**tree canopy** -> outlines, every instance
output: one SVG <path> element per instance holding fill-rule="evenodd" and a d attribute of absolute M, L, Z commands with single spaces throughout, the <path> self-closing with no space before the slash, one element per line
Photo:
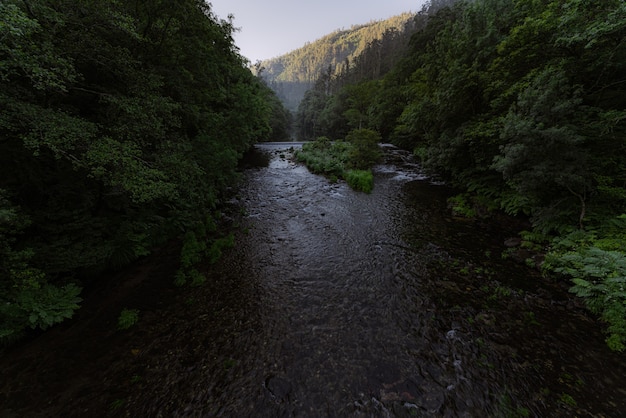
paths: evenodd
<path fill-rule="evenodd" d="M 277 113 L 283 112 L 270 89 L 253 76 L 233 41 L 233 27 L 230 21 L 218 20 L 204 0 L 130 1 L 6 0 L 0 3 L 0 204 L 0 337 L 11 338 L 27 326 L 44 328 L 69 316 L 77 306 L 80 283 L 149 253 L 159 243 L 207 221 L 227 187 L 235 180 L 237 159 L 253 142 L 268 138 L 273 130 L 285 129 Z"/>

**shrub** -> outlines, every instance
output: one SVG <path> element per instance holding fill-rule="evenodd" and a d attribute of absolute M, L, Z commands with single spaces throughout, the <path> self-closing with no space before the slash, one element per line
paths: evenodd
<path fill-rule="evenodd" d="M 310 171 L 316 174 L 322 174 L 335 183 L 341 177 L 355 190 L 371 193 L 373 186 L 373 175 L 370 169 L 372 165 L 379 161 L 382 155 L 379 147 L 380 135 L 374 131 L 366 129 L 354 130 L 347 136 L 346 141 L 339 141 L 331 142 L 327 137 L 321 137 L 312 142 L 304 144 L 301 151 L 296 152 L 296 159 L 306 165 Z"/>
<path fill-rule="evenodd" d="M 190 286 L 195 287 L 197 287 L 203 285 L 206 281 L 206 276 L 202 273 L 197 270 L 198 269 L 193 269 L 189 272 L 190 282 Z"/>
<path fill-rule="evenodd" d="M 217 262 L 221 258 L 223 249 L 233 248 L 235 243 L 234 239 L 234 235 L 231 233 L 224 237 L 216 239 L 210 245 L 205 254 L 211 264 Z"/>
<path fill-rule="evenodd" d="M 469 195 L 465 194 L 460 194 L 455 196 L 448 198 L 447 202 L 452 211 L 454 215 L 467 218 L 474 218 L 478 215 L 470 200 Z"/>
<path fill-rule="evenodd" d="M 332 142 L 328 137 L 322 136 L 323 137 L 319 137 L 314 141 L 308 144 L 303 145 L 308 146 L 312 149 L 323 150 L 327 150 L 331 148 L 332 144 Z"/>
<path fill-rule="evenodd" d="M 351 131 L 347 136 L 346 141 L 353 145 L 348 156 L 349 165 L 351 168 L 365 170 L 370 168 L 379 161 L 382 155 L 379 145 L 381 138 L 377 132 L 369 129 L 359 129 Z"/>
<path fill-rule="evenodd" d="M 329 139 L 325 137 L 321 137 L 314 141 L 304 144 L 301 150 L 295 154 L 297 160 L 304 163 L 313 174 L 321 174 L 331 178 L 333 176 L 338 178 L 343 177 L 344 166 L 347 160 L 348 144 L 340 142 L 331 143 Z"/>
<path fill-rule="evenodd" d="M 180 257 L 181 263 L 181 267 L 177 272 L 174 279 L 174 284 L 180 287 L 189 283 L 192 286 L 200 286 L 206 281 L 206 277 L 194 267 L 204 260 L 211 264 L 216 263 L 222 256 L 223 250 L 234 247 L 234 235 L 231 233 L 223 237 L 216 237 L 216 227 L 212 218 L 208 217 L 205 223 L 198 226 L 195 232 L 191 231 L 185 234 Z"/>
<path fill-rule="evenodd" d="M 197 235 L 192 231 L 188 231 L 185 235 L 181 252 L 181 266 L 184 268 L 189 268 L 194 265 L 201 261 L 203 252 L 206 251 L 206 242 L 202 239 L 198 239 Z"/>
<path fill-rule="evenodd" d="M 427 147 L 423 146 L 419 146 L 413 149 L 413 155 L 417 157 L 422 163 L 426 161 L 427 157 L 428 150 Z"/>

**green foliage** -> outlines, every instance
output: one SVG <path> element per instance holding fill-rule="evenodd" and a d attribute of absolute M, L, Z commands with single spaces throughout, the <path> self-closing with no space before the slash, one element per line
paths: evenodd
<path fill-rule="evenodd" d="M 78 296 L 82 290 L 78 286 L 71 284 L 60 287 L 52 286 L 44 283 L 44 284 L 24 289 L 19 296 L 18 301 L 22 310 L 29 312 L 28 319 L 30 328 L 37 328 L 46 329 L 52 325 L 61 322 L 67 318 L 71 318 L 75 310 L 79 308 L 78 303 L 83 300 Z"/>
<path fill-rule="evenodd" d="M 120 267 L 150 253 L 151 249 L 205 221 L 205 214 L 220 203 L 226 190 L 237 180 L 237 159 L 253 142 L 286 133 L 287 114 L 270 89 L 252 74 L 233 42 L 233 25 L 214 16 L 208 3 L 199 0 L 119 2 L 80 2 L 37 0 L 27 1 L 8 0 L 0 2 L 0 213 L 0 297 L 7 315 L 1 327 L 18 331 L 31 323 L 41 328 L 71 315 L 81 279 L 97 277 L 106 269 Z M 201 243 L 203 237 L 187 238 L 182 264 L 193 265 L 194 254 L 208 251 L 192 247 Z"/>
<path fill-rule="evenodd" d="M 342 178 L 348 162 L 348 157 L 351 146 L 349 143 L 341 141 L 332 142 L 326 137 L 321 137 L 316 140 L 303 145 L 302 149 L 294 153 L 297 160 L 306 164 L 311 171 L 316 174 L 321 174 L 329 177 Z"/>
<path fill-rule="evenodd" d="M 216 263 L 221 257 L 224 250 L 227 249 L 233 248 L 235 244 L 234 236 L 233 232 L 224 237 L 214 239 L 209 246 L 205 255 L 207 258 L 209 263 L 212 264 Z"/>
<path fill-rule="evenodd" d="M 184 239 L 180 257 L 181 263 L 180 268 L 175 275 L 174 282 L 175 286 L 183 286 L 189 283 L 192 287 L 202 285 L 206 280 L 205 275 L 197 270 L 197 266 L 201 263 L 207 261 L 210 265 L 216 263 L 221 257 L 224 250 L 235 247 L 234 233 L 230 233 L 223 237 L 217 236 L 216 225 L 211 217 L 207 217 L 205 223 L 198 225 L 195 231 L 190 231 L 186 233 Z"/>
<path fill-rule="evenodd" d="M 597 315 L 608 324 L 607 330 L 608 336 L 607 343 L 612 350 L 623 351 L 626 347 L 626 255 L 623 251 L 626 240 L 621 241 L 621 251 L 616 251 L 601 249 L 594 245 L 596 241 L 594 234 L 576 231 L 560 239 L 556 240 L 551 253 L 547 256 L 544 265 L 545 269 L 570 276 L 574 284 L 570 291 L 583 299 L 590 311 Z"/>
<path fill-rule="evenodd" d="M 506 393 L 500 396 L 499 405 L 498 411 L 500 416 L 510 418 L 525 418 L 530 416 L 530 411 L 526 408 L 520 406 L 514 407 L 513 403 L 510 396 Z"/>
<path fill-rule="evenodd" d="M 546 256 L 543 266 L 544 271 L 560 273 L 571 277 L 573 284 L 571 291 L 584 300 L 587 308 L 607 323 L 607 343 L 612 350 L 623 351 L 626 347 L 626 295 L 624 288 L 626 281 L 626 232 L 626 215 L 621 215 L 612 219 L 605 220 L 599 228 L 591 228 L 587 231 L 578 229 L 553 239 L 550 252 Z"/>
<path fill-rule="evenodd" d="M 55 89 L 66 92 L 68 82 L 74 81 L 76 76 L 70 60 L 63 58 L 54 51 L 54 47 L 41 33 L 45 31 L 40 22 L 31 16 L 17 2 L 8 0 L 0 3 L 0 56 L 0 80 L 5 81 L 17 77 L 26 77 L 30 86 L 37 90 Z M 55 21 L 55 14 L 51 13 L 49 19 Z"/>
<path fill-rule="evenodd" d="M 373 189 L 373 173 L 369 170 L 348 170 L 344 173 L 347 184 L 353 189 L 357 191 L 361 191 L 369 194 Z"/>
<path fill-rule="evenodd" d="M 624 46 L 616 41 L 624 32 L 624 23 L 617 18 L 623 15 L 624 5 L 613 1 L 605 5 L 574 0 L 526 4 L 507 0 L 482 0 L 474 2 L 461 2 L 432 16 L 427 26 L 414 35 L 409 57 L 385 77 L 378 94 L 378 101 L 388 103 L 386 96 L 404 90 L 406 103 L 400 113 L 394 113 L 398 124 L 391 138 L 399 144 L 413 149 L 418 148 L 424 165 L 450 182 L 498 204 L 506 213 L 531 215 L 535 225 L 544 232 L 562 232 L 571 224 L 583 225 L 593 207 L 592 195 L 601 205 L 618 207 L 624 182 L 624 142 L 618 138 L 624 131 L 623 106 L 612 89 L 624 90 L 617 74 L 625 68 L 615 57 L 624 57 Z M 602 47 L 594 49 L 597 41 Z"/>
<path fill-rule="evenodd" d="M 533 79 L 519 95 L 516 103 L 502 120 L 503 128 L 501 138 L 505 144 L 501 148 L 501 154 L 494 158 L 493 168 L 502 173 L 505 180 L 518 194 L 527 198 L 537 206 L 570 196 L 575 205 L 577 196 L 587 195 L 591 187 L 588 158 L 588 153 L 584 146 L 585 139 L 579 133 L 573 122 L 579 118 L 580 90 L 572 86 L 561 69 L 547 66 L 543 71 L 529 74 Z"/>
<path fill-rule="evenodd" d="M 179 269 L 176 273 L 173 282 L 175 286 L 180 287 L 184 286 L 188 281 L 188 275 L 186 271 L 182 269 Z"/>
<path fill-rule="evenodd" d="M 192 287 L 202 286 L 206 281 L 206 276 L 197 269 L 192 267 L 192 268 L 183 269 L 179 269 L 176 274 L 174 280 L 174 285 L 180 287 L 187 285 L 187 284 Z"/>
<path fill-rule="evenodd" d="M 550 241 L 550 237 L 535 230 L 531 231 L 521 231 L 519 234 L 522 240 L 521 245 L 522 248 L 526 248 L 535 251 L 541 251 L 544 246 Z"/>
<path fill-rule="evenodd" d="M 454 215 L 472 219 L 476 218 L 477 214 L 476 210 L 470 202 L 468 194 L 460 194 L 455 196 L 448 198 L 448 204 L 451 208 Z"/>
<path fill-rule="evenodd" d="M 126 400 L 122 399 L 116 399 L 112 401 L 109 406 L 110 411 L 115 413 L 116 412 L 120 411 L 126 403 Z"/>
<path fill-rule="evenodd" d="M 206 241 L 202 238 L 198 240 L 196 233 L 190 230 L 185 236 L 183 242 L 183 246 L 181 250 L 181 267 L 185 269 L 190 268 L 201 261 L 204 253 L 207 248 Z"/>
<path fill-rule="evenodd" d="M 301 140 L 306 140 L 318 137 L 321 133 L 323 129 L 320 122 L 322 112 L 328 104 L 329 100 L 325 92 L 318 89 L 313 89 L 306 92 L 301 102 L 296 115 L 297 137 Z"/>
<path fill-rule="evenodd" d="M 417 157 L 421 162 L 425 161 L 427 158 L 427 153 L 428 151 L 426 147 L 422 146 L 419 146 L 413 149 L 413 155 Z"/>
<path fill-rule="evenodd" d="M 329 151 L 333 145 L 331 140 L 327 137 L 326 136 L 322 136 L 317 138 L 316 139 L 316 140 L 310 143 L 304 144 L 303 147 L 307 148 L 305 149 L 312 150 Z"/>
<path fill-rule="evenodd" d="M 15 245 L 19 236 L 30 223 L 28 219 L 6 197 L 4 191 L 0 189 L 0 341 L 9 342 L 18 338 L 25 329 L 46 329 L 55 324 L 72 317 L 74 311 L 79 308 L 81 288 L 72 283 L 56 285 L 48 283 L 44 272 L 32 265 L 33 251 L 29 249 L 16 250 Z"/>
<path fill-rule="evenodd" d="M 626 248 L 626 214 L 623 214 L 617 217 L 605 220 L 597 234 L 594 240 L 593 245 L 603 250 L 610 251 L 620 251 L 624 252 L 624 248 Z"/>
<path fill-rule="evenodd" d="M 0 331 L 0 339 L 11 338 L 28 327 L 32 329 L 38 328 L 44 330 L 71 317 L 79 307 L 79 303 L 83 300 L 78 296 L 82 289 L 71 283 L 60 288 L 41 281 L 41 275 L 31 271 L 26 271 L 23 275 L 24 283 L 8 295 L 10 301 L 3 301 L 0 313 L 3 319 Z"/>
<path fill-rule="evenodd" d="M 290 139 L 292 136 L 292 132 L 293 116 L 289 110 L 287 110 L 278 97 L 269 87 L 265 86 L 264 90 L 265 90 L 267 98 L 266 100 L 269 102 L 271 111 L 271 117 L 269 122 L 271 133 L 267 138 L 268 141 L 284 141 Z"/>
<path fill-rule="evenodd" d="M 560 395 L 559 400 L 562 403 L 568 406 L 573 407 L 577 407 L 577 402 L 571 395 L 564 393 Z"/>
<path fill-rule="evenodd" d="M 368 129 L 350 131 L 345 141 L 332 142 L 326 137 L 320 137 L 314 141 L 304 144 L 302 150 L 295 152 L 296 159 L 304 163 L 313 173 L 325 175 L 333 182 L 340 178 L 344 179 L 354 190 L 370 193 L 373 189 L 373 174 L 370 169 L 381 158 L 382 154 L 378 145 L 380 138 L 379 134 Z"/>
<path fill-rule="evenodd" d="M 198 271 L 197 269 L 191 269 L 189 272 L 190 287 L 195 287 L 203 285 L 206 281 L 206 276 Z"/>
<path fill-rule="evenodd" d="M 348 155 L 348 162 L 350 167 L 359 170 L 365 170 L 371 167 L 381 160 L 382 153 L 379 147 L 379 144 L 381 140 L 380 134 L 370 129 L 359 129 L 351 131 L 347 136 L 346 139 L 352 146 Z"/>
<path fill-rule="evenodd" d="M 532 205 L 531 200 L 528 196 L 518 193 L 513 190 L 507 188 L 505 191 L 495 197 L 495 198 L 499 203 L 500 209 L 509 215 L 530 215 L 532 212 Z"/>
<path fill-rule="evenodd" d="M 126 330 L 130 328 L 134 325 L 139 321 L 139 310 L 133 309 L 124 308 L 120 313 L 118 320 L 118 330 Z"/>

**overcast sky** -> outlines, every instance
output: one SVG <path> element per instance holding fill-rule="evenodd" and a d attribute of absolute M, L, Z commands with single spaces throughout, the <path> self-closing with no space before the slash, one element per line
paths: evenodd
<path fill-rule="evenodd" d="M 279 56 L 303 46 L 307 42 L 312 42 L 337 29 L 349 29 L 352 25 L 366 23 L 372 20 L 382 20 L 406 12 L 418 12 L 426 0 L 380 0 L 376 1 L 366 0 L 210 0 L 213 11 L 219 18 L 226 19 L 229 14 L 234 14 L 234 26 L 241 29 L 235 36 L 235 43 L 240 49 L 240 53 L 254 63 L 258 60 L 263 60 Z"/>

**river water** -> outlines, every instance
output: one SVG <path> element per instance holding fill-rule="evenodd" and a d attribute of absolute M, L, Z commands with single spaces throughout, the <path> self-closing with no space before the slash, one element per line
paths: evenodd
<path fill-rule="evenodd" d="M 540 276 L 503 245 L 517 231 L 501 221 L 473 222 L 452 217 L 445 202 L 452 192 L 445 186 L 426 177 L 408 154 L 387 145 L 385 163 L 376 167 L 373 194 L 353 192 L 344 182 L 334 183 L 313 174 L 290 158 L 298 144 L 263 144 L 247 156 L 241 189 L 230 204 L 240 210 L 231 222 L 237 227 L 236 244 L 216 265 L 206 267 L 209 278 L 204 286 L 176 293 L 170 304 L 143 303 L 141 321 L 127 333 L 101 333 L 87 338 L 115 347 L 114 352 L 87 357 L 96 367 L 79 369 L 82 376 L 65 376 L 72 383 L 42 392 L 22 410 L 15 400 L 24 395 L 23 382 L 3 416 L 50 416 L 57 413 L 64 416 L 307 417 L 508 417 L 543 416 L 618 417 L 626 410 L 626 367 L 622 357 L 606 348 L 600 326 L 562 286 Z M 48 364 L 61 361 L 50 356 L 42 369 L 61 370 Z"/>

